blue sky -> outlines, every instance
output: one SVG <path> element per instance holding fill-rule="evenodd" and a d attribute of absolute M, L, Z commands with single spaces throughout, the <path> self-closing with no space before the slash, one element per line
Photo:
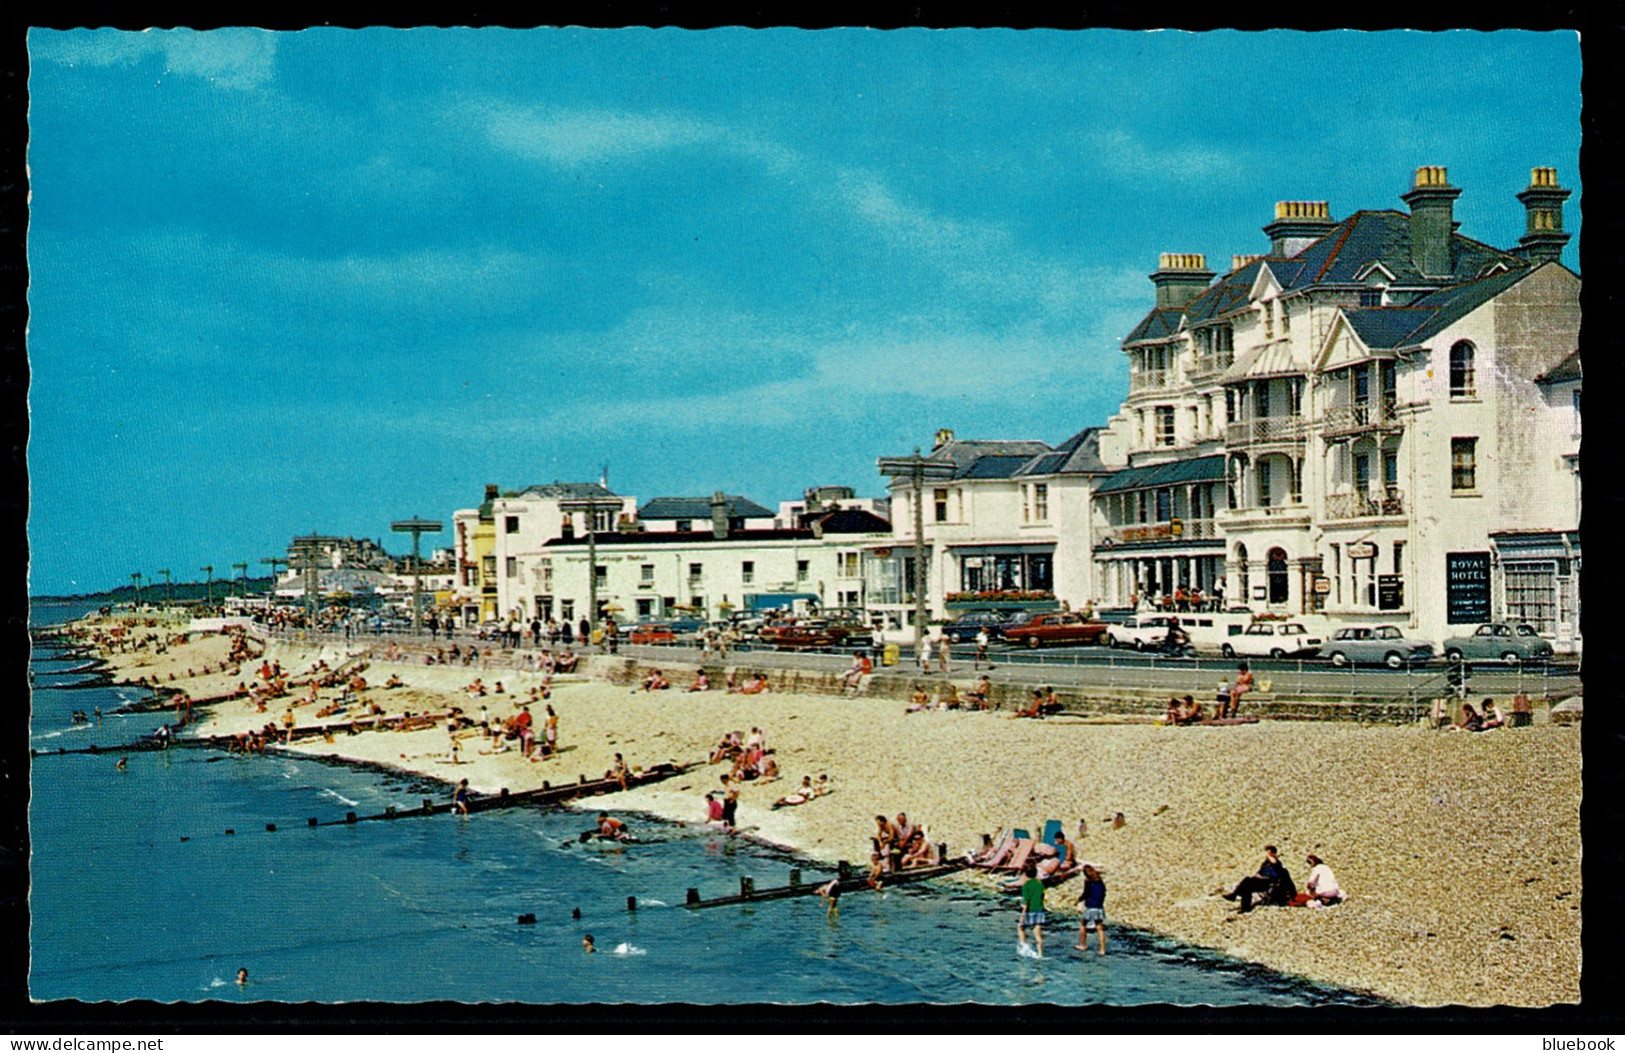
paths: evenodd
<path fill-rule="evenodd" d="M 1579 230 L 1580 47 L 1573 33 L 1192 33 L 956 31 L 340 30 L 302 31 L 30 31 L 31 588 L 36 594 L 106 588 L 166 566 L 179 578 L 281 552 L 296 532 L 385 537 L 392 519 L 475 505 L 484 486 L 595 478 L 607 462 L 613 489 L 642 497 L 730 490 L 771 506 L 811 485 L 840 483 L 881 494 L 874 458 L 926 445 L 938 426 L 968 437 L 1060 439 L 1113 413 L 1127 386 L 1119 340 L 1149 306 L 1158 252 L 1204 252 L 1221 272 L 1233 253 L 1262 252 L 1275 200 L 1328 199 L 1337 218 L 1359 208 L 1398 208 L 1416 165 L 1448 165 L 1463 234 L 1510 246 L 1523 231 L 1517 193 L 1534 165 L 1555 164 L 1571 198 L 1567 227 Z"/>

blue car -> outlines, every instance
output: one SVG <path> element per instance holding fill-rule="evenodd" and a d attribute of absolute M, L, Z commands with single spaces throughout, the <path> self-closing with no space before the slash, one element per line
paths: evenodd
<path fill-rule="evenodd" d="M 991 641 L 999 639 L 1001 630 L 1010 624 L 1011 620 L 1010 616 L 996 612 L 972 612 L 961 615 L 958 619 L 942 628 L 942 632 L 951 642 L 960 644 L 974 642 L 979 632 L 985 628 Z"/>

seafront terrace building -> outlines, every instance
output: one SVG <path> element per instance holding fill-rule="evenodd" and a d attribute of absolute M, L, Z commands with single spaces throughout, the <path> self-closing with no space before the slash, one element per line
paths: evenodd
<path fill-rule="evenodd" d="M 958 440 L 948 428 L 938 431 L 933 449 L 922 458 L 932 468 L 920 486 L 926 606 L 933 617 L 943 617 L 998 592 L 1007 604 L 1065 602 L 1080 608 L 1096 594 L 1090 553 L 1090 495 L 1092 482 L 1110 473 L 1098 458 L 1099 428 L 1088 428 L 1053 448 L 1038 440 Z M 865 552 L 864 575 L 869 606 L 900 626 L 910 620 L 914 602 L 915 480 L 908 474 L 893 474 L 890 484 L 891 536 L 870 546 Z"/>
<path fill-rule="evenodd" d="M 1326 615 L 1334 620 L 1394 622 L 1435 641 L 1492 616 L 1529 619 L 1563 642 L 1577 637 L 1578 497 L 1578 366 L 1564 367 L 1578 349 L 1579 278 L 1556 261 L 1566 240 L 1560 207 L 1567 194 L 1550 168 L 1536 168 L 1525 192 L 1526 234 L 1511 252 L 1457 234 L 1447 170 L 1429 165 L 1403 197 L 1410 211 L 1363 211 L 1336 222 L 1324 202 L 1282 202 L 1268 227 L 1269 253 L 1238 257 L 1215 283 L 1200 254 L 1165 254 L 1152 278 L 1158 299 L 1123 344 L 1130 361 L 1130 393 L 1100 440 L 1101 459 L 1124 470 L 1095 490 L 1097 517 L 1107 523 L 1094 545 L 1106 603 L 1121 603 L 1194 585 L 1260 612 Z"/>
<path fill-rule="evenodd" d="M 860 509 L 836 508 L 805 516 L 795 528 L 768 526 L 738 525 L 761 517 L 730 515 L 757 506 L 720 494 L 708 500 L 714 512 L 702 520 L 685 517 L 690 529 L 639 529 L 641 522 L 630 522 L 594 537 L 595 563 L 584 532 L 547 541 L 540 559 L 556 600 L 555 616 L 570 622 L 584 617 L 591 593 L 589 573 L 596 574 L 600 608 L 622 624 L 681 617 L 718 620 L 745 609 L 789 605 L 794 598 L 814 602 L 821 608 L 866 606 L 860 558 L 864 545 L 889 535 L 890 523 Z"/>

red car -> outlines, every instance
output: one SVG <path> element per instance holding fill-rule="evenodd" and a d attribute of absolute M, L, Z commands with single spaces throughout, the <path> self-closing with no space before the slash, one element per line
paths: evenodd
<path fill-rule="evenodd" d="M 846 630 L 820 621 L 802 621 L 763 627 L 759 635 L 760 639 L 780 650 L 814 649 L 836 645 L 842 642 L 847 634 Z"/>
<path fill-rule="evenodd" d="M 629 642 L 634 645 L 645 644 L 671 643 L 676 641 L 676 635 L 671 626 L 662 624 L 633 625 L 629 633 Z"/>
<path fill-rule="evenodd" d="M 1025 644 L 1032 649 L 1044 644 L 1088 644 L 1101 642 L 1108 628 L 1105 622 L 1085 620 L 1081 615 L 1070 612 L 1046 612 L 1033 615 L 1002 630 L 1002 638 L 1013 644 Z"/>

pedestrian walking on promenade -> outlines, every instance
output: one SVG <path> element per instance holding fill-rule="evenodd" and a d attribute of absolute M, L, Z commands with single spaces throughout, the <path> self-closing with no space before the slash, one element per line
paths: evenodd
<path fill-rule="evenodd" d="M 987 628 L 984 626 L 979 629 L 975 639 L 976 649 L 974 663 L 974 669 L 979 671 L 988 658 L 987 652 L 990 640 Z"/>

